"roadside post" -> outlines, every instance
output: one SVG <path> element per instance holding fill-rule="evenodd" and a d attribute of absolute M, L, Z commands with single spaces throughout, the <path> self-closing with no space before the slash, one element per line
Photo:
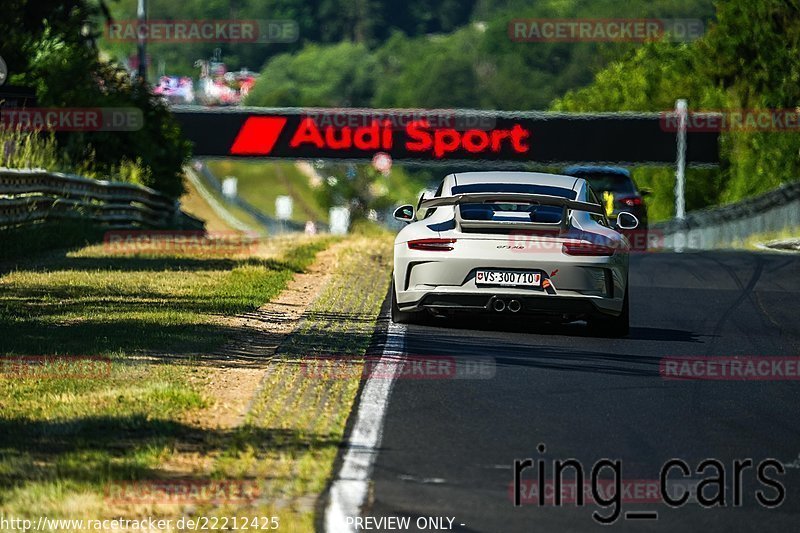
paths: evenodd
<path fill-rule="evenodd" d="M 281 232 L 286 233 L 286 221 L 291 219 L 293 211 L 293 201 L 291 196 L 285 195 L 276 196 L 276 218 L 281 221 Z"/>
<path fill-rule="evenodd" d="M 350 219 L 350 212 L 348 208 L 343 206 L 331 207 L 329 214 L 329 221 L 330 219 L 329 230 L 332 235 L 346 235 L 349 229 Z"/>
<path fill-rule="evenodd" d="M 233 176 L 226 176 L 222 182 L 221 186 L 223 196 L 230 200 L 234 200 L 238 195 L 238 179 Z"/>
<path fill-rule="evenodd" d="M 678 118 L 677 139 L 676 172 L 675 197 L 675 218 L 680 221 L 684 220 L 685 216 L 685 171 L 686 149 L 687 107 L 687 100 L 683 99 L 677 99 L 675 110 Z M 685 235 L 682 230 L 675 235 L 675 252 L 682 252 L 685 239 Z"/>
<path fill-rule="evenodd" d="M 8 71 L 7 66 L 5 62 L 2 57 L 1 55 L 0 57 L 0 86 L 4 84 L 6 80 L 8 75 Z"/>
<path fill-rule="evenodd" d="M 138 61 L 138 76 L 142 83 L 146 83 L 147 73 L 146 40 L 144 33 L 140 29 L 139 31 L 137 47 Z M 146 24 L 147 20 L 147 0 L 138 0 L 137 9 L 137 17 L 140 28 Z"/>

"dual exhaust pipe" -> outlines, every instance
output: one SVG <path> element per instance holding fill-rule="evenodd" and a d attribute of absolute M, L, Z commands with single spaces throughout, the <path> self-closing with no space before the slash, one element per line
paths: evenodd
<path fill-rule="evenodd" d="M 520 301 L 516 299 L 510 299 L 507 303 L 504 299 L 497 298 L 492 302 L 492 307 L 495 312 L 502 312 L 506 310 L 510 311 L 512 313 L 517 313 L 522 309 L 522 305 Z"/>

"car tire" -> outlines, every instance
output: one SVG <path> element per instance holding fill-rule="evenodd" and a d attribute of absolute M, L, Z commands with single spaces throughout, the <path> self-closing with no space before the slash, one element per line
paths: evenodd
<path fill-rule="evenodd" d="M 405 324 L 422 323 L 426 317 L 426 311 L 413 311 L 409 312 L 400 310 L 397 301 L 394 283 L 393 280 L 390 287 L 391 297 L 391 318 L 392 322 L 400 324 Z"/>
<path fill-rule="evenodd" d="M 611 317 L 595 318 L 589 321 L 590 328 L 597 334 L 610 337 L 624 337 L 628 335 L 630 330 L 629 297 L 629 293 L 627 285 L 624 293 L 622 313 L 615 317 Z"/>

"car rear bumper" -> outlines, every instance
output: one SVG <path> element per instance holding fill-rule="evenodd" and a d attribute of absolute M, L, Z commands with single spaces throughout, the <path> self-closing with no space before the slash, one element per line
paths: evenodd
<path fill-rule="evenodd" d="M 406 302 L 397 304 L 401 311 L 412 311 L 429 310 L 439 313 L 466 312 L 496 314 L 501 313 L 545 316 L 561 319 L 577 319 L 601 316 L 617 316 L 622 312 L 623 298 L 589 296 L 569 291 L 552 294 L 545 291 L 538 291 L 501 288 L 496 288 L 479 292 L 467 292 L 456 290 L 444 290 L 440 289 L 430 291 L 406 291 L 403 295 Z M 512 311 L 512 301 L 519 302 L 519 310 Z M 502 301 L 502 305 L 496 305 L 497 300 Z"/>
<path fill-rule="evenodd" d="M 628 253 L 624 248 L 609 255 L 567 255 L 563 248 L 563 239 L 529 239 L 524 236 L 511 236 L 459 239 L 451 251 L 409 250 L 405 243 L 396 243 L 393 274 L 397 305 L 400 311 L 419 311 L 425 309 L 443 313 L 454 311 L 493 312 L 493 302 L 499 299 L 506 303 L 514 299 L 515 314 L 532 314 L 580 317 L 595 315 L 617 316 L 622 312 L 623 298 L 628 280 Z M 539 274 L 538 286 L 504 285 L 490 285 L 478 279 L 478 272 L 487 270 L 527 272 Z"/>

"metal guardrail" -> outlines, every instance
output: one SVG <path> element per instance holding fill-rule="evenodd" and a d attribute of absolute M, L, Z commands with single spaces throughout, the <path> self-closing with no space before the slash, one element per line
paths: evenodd
<path fill-rule="evenodd" d="M 203 222 L 182 212 L 178 202 L 150 188 L 133 184 L 98 180 L 41 169 L 14 169 L 0 168 L 0 227 L 22 226 L 44 221 L 55 221 L 67 219 L 87 219 L 112 227 L 178 227 L 192 229 L 203 229 Z"/>
<path fill-rule="evenodd" d="M 753 236 L 771 232 L 779 232 L 800 227 L 800 182 L 793 182 L 761 195 L 734 204 L 689 212 L 683 220 L 675 219 L 649 225 L 650 229 L 659 232 L 663 235 L 663 247 L 669 249 L 695 249 L 699 250 L 731 247 L 742 243 Z"/>

